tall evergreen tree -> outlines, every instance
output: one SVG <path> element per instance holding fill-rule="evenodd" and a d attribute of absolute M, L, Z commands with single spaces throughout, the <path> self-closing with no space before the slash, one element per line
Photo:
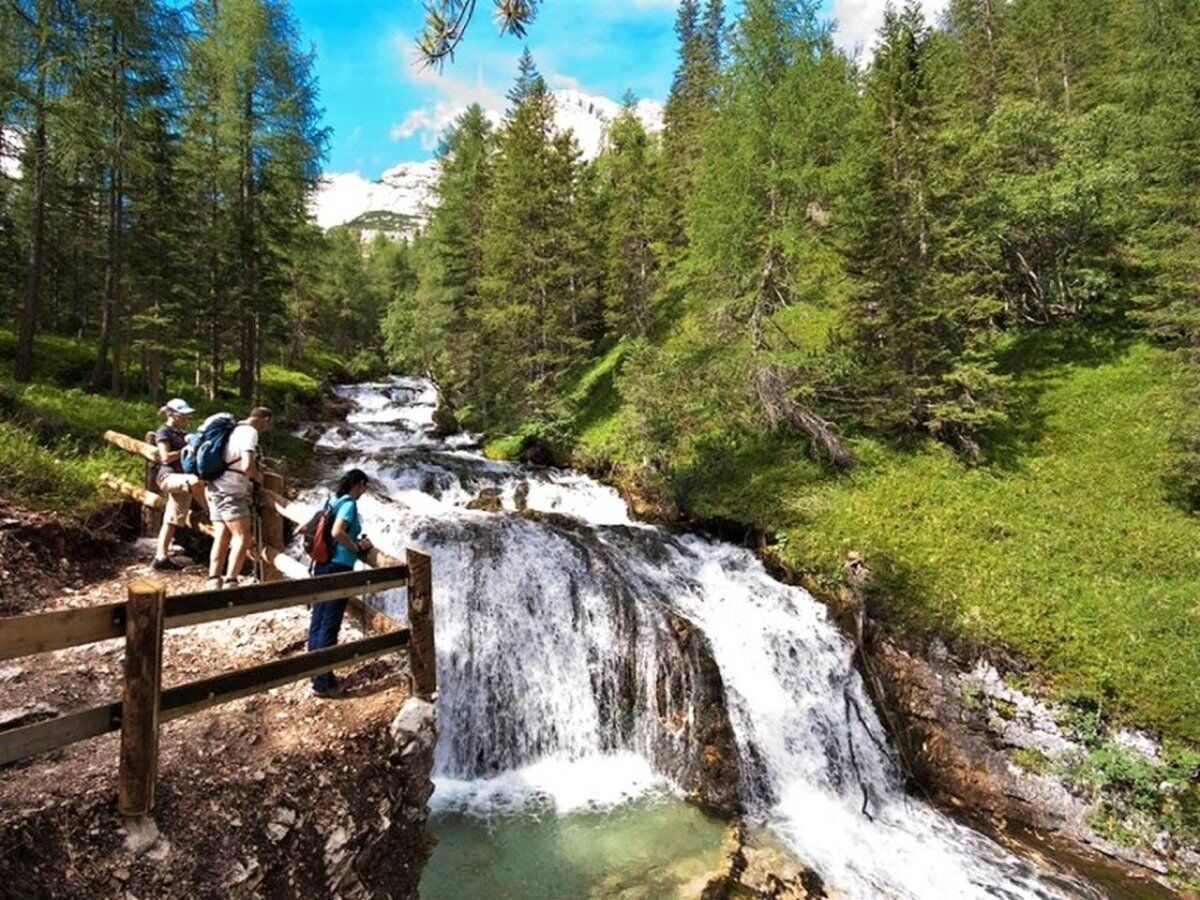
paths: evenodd
<path fill-rule="evenodd" d="M 1132 2 L 1123 3 L 1117 27 L 1130 37 L 1130 60 L 1125 72 L 1126 101 L 1139 123 L 1135 148 L 1141 190 L 1136 209 L 1132 253 L 1148 277 L 1138 300 L 1138 316 L 1157 340 L 1174 349 L 1184 368 L 1184 387 L 1190 412 L 1177 427 L 1174 437 L 1177 451 L 1168 472 L 1168 486 L 1172 494 L 1191 510 L 1200 510 L 1200 122 L 1194 112 L 1200 105 L 1200 8 L 1187 0 L 1165 0 L 1148 6 Z"/>
<path fill-rule="evenodd" d="M 306 198 L 317 180 L 328 132 L 320 126 L 312 52 L 301 50 L 294 20 L 280 0 L 202 0 L 196 8 L 198 30 L 190 45 L 188 70 L 184 83 L 189 113 L 185 120 L 184 159 L 199 245 L 206 248 L 196 281 L 208 338 L 207 384 L 211 397 L 220 390 L 227 350 L 238 358 L 238 390 L 243 397 L 251 398 L 257 388 L 264 332 L 284 310 L 288 248 L 303 245 Z M 232 330 L 236 340 L 230 348 L 226 336 Z"/>
<path fill-rule="evenodd" d="M 649 136 L 634 111 L 634 97 L 626 96 L 625 108 L 609 128 L 608 139 L 609 150 L 598 161 L 605 195 L 606 229 L 605 251 L 607 266 L 604 303 L 606 327 L 613 333 L 622 338 L 644 335 L 651 325 L 650 298 L 655 286 L 657 265 L 650 215 L 655 192 L 654 175 L 654 157 Z"/>
<path fill-rule="evenodd" d="M 675 29 L 679 44 L 679 61 L 664 110 L 660 221 L 659 228 L 666 245 L 677 250 L 686 244 L 685 206 L 692 189 L 694 172 L 702 152 L 702 134 L 715 106 L 722 59 L 723 3 L 719 0 L 708 0 L 702 18 L 698 0 L 682 0 L 678 9 Z"/>
<path fill-rule="evenodd" d="M 500 132 L 491 203 L 486 218 L 483 254 L 485 275 L 480 284 L 480 305 L 473 318 L 481 374 L 470 395 L 484 409 L 501 417 L 546 414 L 557 381 L 578 358 L 585 343 L 578 332 L 579 314 L 577 285 L 573 282 L 572 255 L 562 242 L 571 221 L 573 193 L 578 172 L 578 150 L 570 136 L 555 139 L 553 98 L 527 52 L 522 58 L 517 82 L 509 97 L 515 105 Z"/>
<path fill-rule="evenodd" d="M 798 427 L 810 440 L 815 453 L 842 465 L 850 465 L 851 457 L 819 410 L 821 374 L 814 354 L 779 325 L 776 314 L 800 300 L 820 301 L 838 264 L 828 216 L 846 185 L 846 151 L 855 109 L 855 84 L 851 65 L 834 46 L 815 2 L 748 0 L 731 39 L 730 60 L 717 114 L 705 132 L 706 146 L 689 209 L 688 229 L 692 239 L 687 260 L 698 292 L 709 301 L 715 329 L 731 321 L 738 326 L 742 385 L 769 426 Z"/>
<path fill-rule="evenodd" d="M 480 281 L 484 273 L 484 239 L 487 211 L 490 200 L 495 141 L 491 125 L 482 107 L 473 103 L 456 121 L 442 141 L 438 152 L 441 168 L 437 188 L 438 206 L 433 216 L 428 233 L 429 252 L 437 254 L 441 302 L 447 309 L 441 318 L 447 318 L 446 358 L 445 386 L 457 393 L 469 385 L 475 374 L 469 321 L 479 312 Z"/>
<path fill-rule="evenodd" d="M 980 454 L 979 434 L 1003 421 L 1003 380 L 994 374 L 986 358 L 972 355 L 972 338 L 991 310 L 938 267 L 945 249 L 937 196 L 938 157 L 933 132 L 937 103 L 930 78 L 931 37 L 918 4 L 910 2 L 900 11 L 889 5 L 868 77 L 864 104 L 866 161 L 865 180 L 851 208 L 848 268 L 861 286 L 849 309 L 850 339 L 861 363 L 855 382 L 868 407 L 867 423 L 890 430 L 924 429 L 971 456 Z"/>
<path fill-rule="evenodd" d="M 24 381 L 32 377 L 33 345 L 41 307 L 46 245 L 47 171 L 49 164 L 52 107 L 63 82 L 61 74 L 64 48 L 62 38 L 66 32 L 58 5 L 48 0 L 28 0 L 28 2 L 10 4 L 7 23 L 14 27 L 10 36 L 28 63 L 12 82 L 19 99 L 23 122 L 29 129 L 30 138 L 25 141 L 24 168 L 28 194 L 28 230 L 15 371 L 17 380 Z"/>

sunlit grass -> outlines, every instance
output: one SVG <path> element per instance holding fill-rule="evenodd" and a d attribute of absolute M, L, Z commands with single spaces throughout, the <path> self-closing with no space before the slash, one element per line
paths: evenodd
<path fill-rule="evenodd" d="M 1040 673 L 1063 690 L 1086 691 L 1119 716 L 1192 740 L 1200 740 L 1200 522 L 1166 500 L 1162 482 L 1173 424 L 1184 411 L 1182 396 L 1162 353 L 1137 343 L 1099 353 L 1034 359 L 1051 351 L 1035 346 L 1012 358 L 1025 393 L 1015 436 L 991 464 L 970 468 L 932 441 L 907 452 L 861 437 L 852 443 L 861 464 L 847 475 L 829 475 L 814 465 L 796 439 L 752 439 L 681 474 L 677 480 L 693 513 L 744 521 L 778 537 L 777 552 L 791 566 L 834 582 L 849 549 L 865 554 L 878 574 L 874 613 L 905 629 L 932 630 L 977 641 L 1003 643 L 1036 662 Z M 624 410 L 610 398 L 602 400 L 613 413 L 581 430 L 581 455 L 604 453 L 603 435 L 616 429 Z"/>

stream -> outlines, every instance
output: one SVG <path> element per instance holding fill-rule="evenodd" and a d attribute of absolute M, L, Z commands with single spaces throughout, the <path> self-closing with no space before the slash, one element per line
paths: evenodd
<path fill-rule="evenodd" d="M 374 481 L 360 505 L 365 533 L 387 548 L 416 547 L 432 555 L 439 687 L 433 830 L 440 840 L 422 883 L 422 897 L 695 897 L 720 860 L 724 824 L 698 809 L 741 807 L 841 895 L 854 898 L 1043 898 L 1103 896 L 1072 877 L 1037 867 L 904 792 L 902 772 L 852 661 L 853 647 L 809 593 L 771 579 L 753 553 L 730 544 L 632 521 L 617 492 L 577 472 L 487 461 L 468 434 L 431 438 L 437 391 L 424 380 L 395 378 L 387 382 L 337 388 L 355 407 L 345 420 L 307 434 L 329 456 L 328 481 L 349 465 L 363 468 Z M 378 599 L 392 616 L 404 619 L 403 591 Z"/>

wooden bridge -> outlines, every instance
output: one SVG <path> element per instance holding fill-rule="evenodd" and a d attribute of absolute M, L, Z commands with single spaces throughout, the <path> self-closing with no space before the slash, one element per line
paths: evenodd
<path fill-rule="evenodd" d="M 162 583 L 141 577 L 130 582 L 126 601 L 81 608 L 0 618 L 0 662 L 123 637 L 125 644 L 122 699 L 0 733 L 0 766 L 117 730 L 121 732 L 118 794 L 120 811 L 128 815 L 147 814 L 154 807 L 160 725 L 204 709 L 325 672 L 338 666 L 401 651 L 408 652 L 411 694 L 431 701 L 437 692 L 430 557 L 409 548 L 404 561 L 373 549 L 366 570 L 312 577 L 304 564 L 284 554 L 284 518 L 301 525 L 308 519 L 304 509 L 286 502 L 282 477 L 268 472 L 260 496 L 263 546 L 253 549 L 263 563 L 264 582 L 236 588 L 168 596 Z M 169 688 L 162 689 L 162 647 L 166 630 L 347 597 L 369 637 Z M 408 624 L 403 626 L 357 598 L 364 594 L 407 586 Z M 101 481 L 150 510 L 161 510 L 167 501 L 158 494 L 106 474 Z M 104 439 L 151 462 L 158 459 L 152 444 L 109 431 Z M 186 527 L 211 535 L 209 524 L 191 516 Z"/>

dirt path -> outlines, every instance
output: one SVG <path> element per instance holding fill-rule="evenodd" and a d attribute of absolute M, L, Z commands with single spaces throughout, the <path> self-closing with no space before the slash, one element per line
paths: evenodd
<path fill-rule="evenodd" d="M 354 842 L 378 840 L 398 803 L 408 817 L 424 807 L 426 772 L 394 770 L 388 727 L 407 699 L 407 660 L 393 655 L 339 671 L 347 690 L 341 699 L 328 700 L 312 697 L 306 680 L 195 714 L 163 726 L 156 836 L 130 837 L 115 807 L 118 734 L 103 736 L 0 769 L 0 896 L 166 896 L 295 895 L 305 883 L 320 897 L 330 890 L 338 863 L 359 858 Z M 0 728 L 51 717 L 119 698 L 124 642 L 114 640 L 0 664 Z M 303 652 L 309 609 L 301 607 L 169 631 L 164 644 L 164 687 Z M 168 594 L 199 590 L 204 574 L 198 565 L 178 574 L 151 573 L 152 544 L 144 540 L 112 549 L 109 577 L 80 589 L 62 583 L 57 596 L 36 598 L 36 610 L 84 606 L 124 599 L 128 579 L 152 574 L 168 584 Z M 424 858 L 423 817 L 405 832 L 396 864 L 415 864 Z M 340 638 L 347 642 L 363 636 L 347 621 Z M 341 874 L 343 895 L 362 880 Z"/>

